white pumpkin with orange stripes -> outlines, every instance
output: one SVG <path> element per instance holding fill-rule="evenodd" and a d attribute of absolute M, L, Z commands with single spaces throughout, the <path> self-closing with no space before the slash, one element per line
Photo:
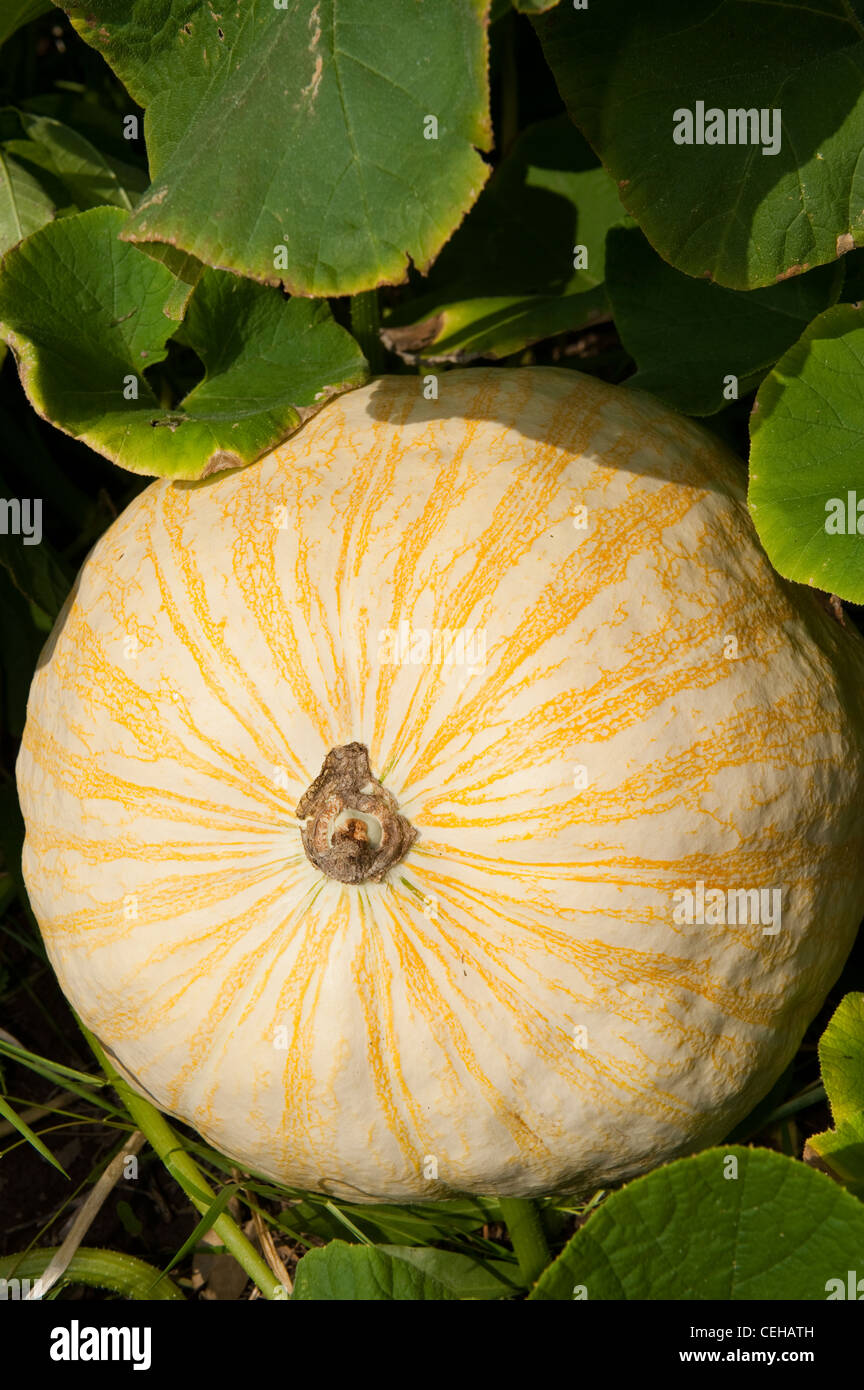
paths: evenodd
<path fill-rule="evenodd" d="M 453 1193 L 587 1192 L 723 1138 L 786 1067 L 849 951 L 864 905 L 864 643 L 808 594 L 779 580 L 761 550 L 745 508 L 742 466 L 710 436 L 643 395 L 561 369 L 457 370 L 440 377 L 440 401 L 425 401 L 419 377 L 384 378 L 333 402 L 261 463 L 196 484 L 152 483 L 96 544 L 48 643 L 33 683 L 17 777 L 27 829 L 24 874 L 53 966 L 72 1005 L 143 1091 L 237 1161 L 283 1183 L 358 1200 L 436 1200 Z M 759 917 L 758 903 L 779 889 L 780 921 Z M 686 894 L 715 908 L 681 917 Z"/>

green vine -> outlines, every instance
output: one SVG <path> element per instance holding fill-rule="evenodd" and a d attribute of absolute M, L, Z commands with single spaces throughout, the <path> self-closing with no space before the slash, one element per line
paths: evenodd
<path fill-rule="evenodd" d="M 55 1285 L 55 1289 L 68 1285 L 86 1285 L 112 1291 L 135 1301 L 159 1300 L 184 1301 L 184 1296 L 176 1284 L 151 1265 L 133 1256 L 106 1249 L 79 1247 Z M 57 1252 L 58 1247 L 36 1249 L 0 1257 L 0 1279 L 35 1282 L 42 1276 Z"/>
<path fill-rule="evenodd" d="M 180 1139 L 162 1113 L 133 1090 L 116 1071 L 106 1057 L 98 1042 L 78 1020 L 96 1057 L 135 1125 L 144 1135 L 170 1173 L 199 1212 L 204 1216 L 209 1213 L 217 1197 L 198 1166 L 183 1147 Z M 287 1291 L 230 1216 L 223 1212 L 212 1223 L 211 1227 L 267 1300 L 285 1300 L 288 1296 Z"/>

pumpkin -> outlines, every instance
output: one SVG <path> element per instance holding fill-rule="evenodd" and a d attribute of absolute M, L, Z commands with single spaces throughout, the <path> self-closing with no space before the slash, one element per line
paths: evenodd
<path fill-rule="evenodd" d="M 33 682 L 17 775 L 26 826 L 24 874 L 51 961 L 68 999 L 136 1087 L 234 1159 L 275 1180 L 356 1200 L 433 1200 L 452 1194 L 587 1192 L 719 1140 L 767 1091 L 789 1062 L 849 951 L 864 905 L 862 834 L 864 644 L 805 590 L 781 581 L 763 554 L 746 510 L 741 464 L 714 438 L 642 394 L 556 367 L 449 371 L 432 401 L 416 376 L 382 378 L 333 402 L 261 462 L 193 484 L 152 482 L 95 545 L 49 640 Z"/>

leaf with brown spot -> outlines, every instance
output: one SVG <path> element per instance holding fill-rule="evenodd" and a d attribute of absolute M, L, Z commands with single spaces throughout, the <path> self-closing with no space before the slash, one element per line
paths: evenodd
<path fill-rule="evenodd" d="M 244 466 L 244 460 L 237 454 L 222 450 L 217 450 L 208 460 L 200 475 L 202 479 L 223 471 Z"/>
<path fill-rule="evenodd" d="M 276 274 L 291 293 L 322 296 L 350 294 L 407 279 L 409 260 L 422 269 L 431 263 L 477 197 L 489 173 L 478 151 L 490 148 L 485 0 L 387 0 L 323 0 L 277 8 L 270 2 L 226 6 L 221 16 L 204 0 L 86 0 L 68 7 L 80 37 L 100 51 L 145 111 L 153 183 L 125 233 L 129 240 L 170 242 L 210 265 L 269 283 Z M 429 116 L 438 121 L 434 139 L 426 126 Z"/>
<path fill-rule="evenodd" d="M 59 219 L 39 229 L 7 254 L 0 269 L 0 333 L 15 353 L 23 386 L 34 408 L 52 423 L 133 472 L 190 480 L 249 463 L 274 447 L 335 394 L 362 383 L 369 373 L 355 340 L 333 320 L 326 302 L 286 299 L 280 291 L 228 273 L 188 265 L 184 257 L 153 258 L 120 238 L 129 214 L 105 207 Z M 178 402 L 160 402 L 146 372 L 165 361 L 170 337 L 203 363 L 204 378 Z"/>

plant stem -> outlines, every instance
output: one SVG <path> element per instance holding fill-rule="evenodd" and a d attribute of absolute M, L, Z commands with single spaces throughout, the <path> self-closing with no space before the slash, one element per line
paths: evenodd
<path fill-rule="evenodd" d="M 377 289 L 352 295 L 350 306 L 351 329 L 367 360 L 372 376 L 380 375 L 384 372 L 386 363 L 386 354 L 379 335 L 380 327 L 380 310 Z"/>
<path fill-rule="evenodd" d="M 83 1284 L 116 1292 L 132 1300 L 185 1300 L 182 1292 L 169 1278 L 160 1275 L 159 1270 L 135 1257 L 111 1250 L 79 1247 L 58 1281 L 60 1285 Z M 38 1281 L 58 1252 L 57 1246 L 21 1252 L 0 1258 L 0 1278 Z"/>
<path fill-rule="evenodd" d="M 507 1226 L 511 1242 L 515 1251 L 520 1271 L 527 1284 L 533 1285 L 551 1259 L 551 1254 L 542 1224 L 540 1213 L 534 1201 L 529 1199 L 500 1198 L 501 1214 Z"/>
<path fill-rule="evenodd" d="M 79 1020 L 79 1024 L 98 1061 L 136 1126 L 145 1136 L 168 1170 L 200 1213 L 206 1214 L 216 1199 L 216 1195 L 162 1113 L 134 1091 L 115 1070 L 104 1054 L 98 1042 Z M 230 1216 L 223 1212 L 213 1224 L 213 1230 L 266 1299 L 285 1299 L 287 1294 L 265 1262 Z"/>
<path fill-rule="evenodd" d="M 765 1125 L 778 1122 L 796 1114 L 801 1110 L 826 1100 L 827 1096 L 824 1086 L 820 1084 L 811 1088 L 795 1098 L 776 1108 L 766 1119 Z"/>

